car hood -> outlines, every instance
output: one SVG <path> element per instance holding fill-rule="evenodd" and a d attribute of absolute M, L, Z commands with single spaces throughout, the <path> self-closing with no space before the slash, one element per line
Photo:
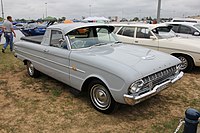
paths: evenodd
<path fill-rule="evenodd" d="M 145 76 L 170 67 L 178 64 L 180 61 L 176 58 L 170 55 L 160 52 L 148 49 L 143 47 L 130 45 L 126 44 L 113 44 L 115 45 L 99 46 L 93 47 L 90 49 L 80 53 L 85 54 L 84 56 L 80 55 L 80 56 L 88 58 L 86 59 L 87 61 L 85 62 L 91 62 L 89 63 L 94 65 L 93 66 L 99 67 L 107 69 L 112 68 L 109 72 L 116 70 L 115 72 L 120 71 L 130 70 L 131 69 L 138 72 L 143 76 Z"/>

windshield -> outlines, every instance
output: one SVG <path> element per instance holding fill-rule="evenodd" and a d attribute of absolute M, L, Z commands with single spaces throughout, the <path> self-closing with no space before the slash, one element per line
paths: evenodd
<path fill-rule="evenodd" d="M 200 24 L 195 24 L 194 27 L 196 27 L 200 32 Z"/>
<path fill-rule="evenodd" d="M 164 39 L 176 37 L 175 32 L 172 30 L 170 29 L 173 27 L 168 26 L 170 27 L 158 27 L 152 30 L 152 32 L 156 35 L 158 39 Z"/>
<path fill-rule="evenodd" d="M 67 34 L 68 37 L 70 41 L 71 47 L 73 49 L 88 48 L 88 47 L 104 45 L 111 43 L 117 42 L 117 40 L 116 38 L 110 30 L 109 27 L 103 26 L 105 27 L 92 27 L 82 28 L 74 30 Z"/>

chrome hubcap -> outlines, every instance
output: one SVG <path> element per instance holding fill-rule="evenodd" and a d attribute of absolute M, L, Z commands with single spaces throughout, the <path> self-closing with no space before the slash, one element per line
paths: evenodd
<path fill-rule="evenodd" d="M 183 70 L 186 69 L 188 66 L 188 62 L 186 58 L 182 57 L 178 57 L 181 61 L 182 62 L 180 67 L 182 71 Z"/>
<path fill-rule="evenodd" d="M 105 110 L 106 109 L 110 106 L 111 100 L 110 94 L 109 93 L 105 87 L 101 85 L 97 84 L 99 85 L 94 85 L 91 90 L 90 94 L 92 99 L 92 101 L 96 107 L 102 110 L 103 109 Z"/>
<path fill-rule="evenodd" d="M 28 68 L 30 75 L 33 75 L 34 73 L 34 67 L 32 63 L 30 61 L 29 63 L 28 66 L 29 64 Z"/>

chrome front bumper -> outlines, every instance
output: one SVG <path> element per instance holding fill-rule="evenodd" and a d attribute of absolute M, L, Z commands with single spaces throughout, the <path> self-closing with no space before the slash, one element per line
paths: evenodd
<path fill-rule="evenodd" d="M 135 96 L 126 94 L 124 94 L 124 99 L 126 104 L 131 105 L 133 105 L 145 100 L 146 99 L 147 99 L 155 95 L 161 91 L 167 88 L 167 87 L 183 77 L 184 73 L 182 72 L 180 72 L 175 78 L 167 81 L 161 84 L 157 85 L 150 91 L 139 96 Z"/>

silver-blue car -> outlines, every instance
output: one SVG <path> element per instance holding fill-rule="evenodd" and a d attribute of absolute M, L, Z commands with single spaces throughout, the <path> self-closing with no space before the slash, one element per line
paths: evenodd
<path fill-rule="evenodd" d="M 59 24 L 48 27 L 44 36 L 28 37 L 21 38 L 21 40 L 15 44 L 16 57 L 23 61 L 25 65 L 27 65 L 28 74 L 33 77 L 37 77 L 40 71 L 72 87 L 81 92 L 84 91 L 88 91 L 89 93 L 90 100 L 95 109 L 104 113 L 111 113 L 117 107 L 118 103 L 132 105 L 136 104 L 156 94 L 178 80 L 183 76 L 183 72 L 180 71 L 180 60 L 170 55 L 138 46 L 124 44 L 118 41 L 113 33 L 114 27 L 102 24 L 76 23 L 72 24 Z"/>

